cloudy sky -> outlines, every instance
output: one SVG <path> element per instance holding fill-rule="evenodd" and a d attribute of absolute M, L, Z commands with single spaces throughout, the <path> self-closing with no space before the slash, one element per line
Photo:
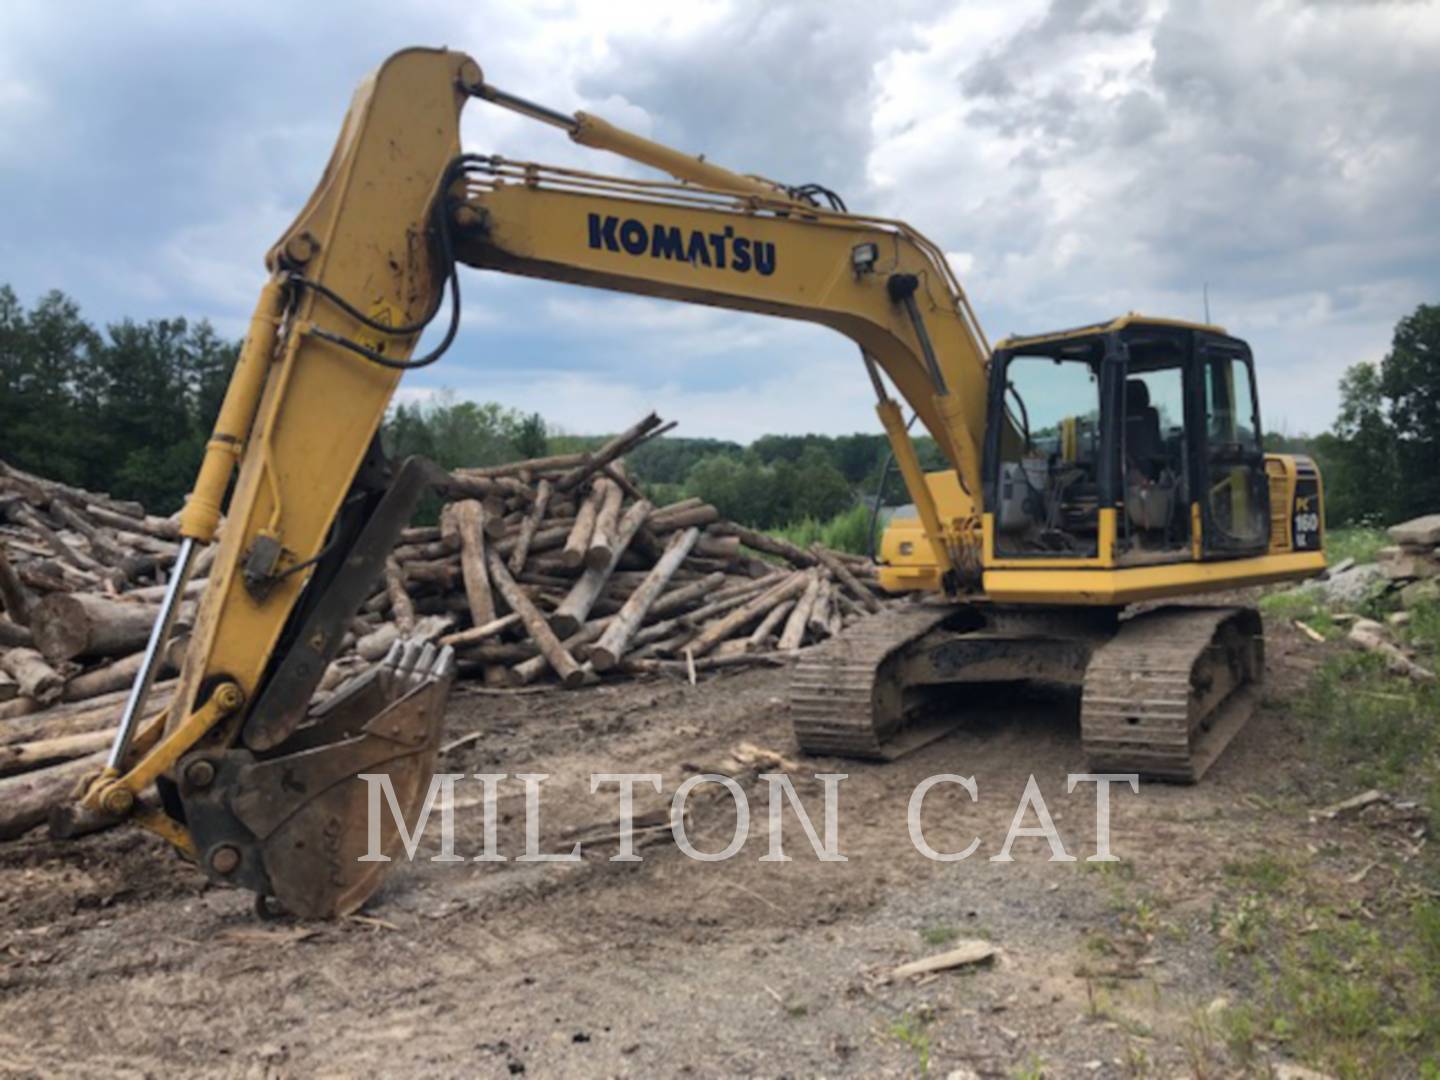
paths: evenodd
<path fill-rule="evenodd" d="M 1394 321 L 1422 301 L 1440 302 L 1440 6 L 1433 2 L 1347 3 L 1336 0 L 987 0 L 952 3 L 708 0 L 653 5 L 563 0 L 507 4 L 455 0 L 193 3 L 7 0 L 0 8 L 0 273 L 28 302 L 53 287 L 71 294 L 94 321 L 182 314 L 239 336 L 262 278 L 262 255 L 315 185 L 355 83 L 391 51 L 409 44 L 448 45 L 474 54 L 492 83 L 568 112 L 580 108 L 740 170 L 833 187 L 856 209 L 907 219 L 947 251 L 991 336 L 1079 324 L 1128 310 L 1199 318 L 1207 281 L 1213 317 L 1256 348 L 1267 428 L 1299 432 L 1328 427 L 1344 367 L 1383 355 Z M 468 272 L 464 277 L 465 330 L 443 364 L 406 378 L 405 396 L 452 392 L 541 412 L 568 432 L 617 429 L 651 406 L 691 434 L 747 439 L 766 432 L 879 430 L 853 345 L 830 332 L 800 324 Z M 571 145 L 561 133 L 475 102 L 464 123 L 467 149 L 634 174 L 630 165 Z"/>

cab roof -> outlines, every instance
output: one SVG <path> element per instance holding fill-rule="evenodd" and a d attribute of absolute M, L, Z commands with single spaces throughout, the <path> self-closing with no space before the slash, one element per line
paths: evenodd
<path fill-rule="evenodd" d="M 1050 343 L 1117 331 L 1132 326 L 1158 326 L 1205 331 L 1221 335 L 1228 336 L 1227 332 L 1222 326 L 1185 320 L 1150 316 L 1131 311 L 1109 321 L 1056 331 L 1029 335 L 1010 335 L 995 345 L 995 349 L 1011 349 L 1045 343 Z"/>

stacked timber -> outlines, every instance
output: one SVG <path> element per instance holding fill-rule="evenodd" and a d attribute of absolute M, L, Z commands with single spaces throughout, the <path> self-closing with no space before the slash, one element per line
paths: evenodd
<path fill-rule="evenodd" d="M 149 515 L 142 505 L 52 481 L 0 462 L 0 840 L 17 836 L 43 821 L 51 805 L 65 797 L 80 777 L 99 768 L 155 618 L 167 574 L 179 550 L 179 529 L 175 519 Z M 164 706 L 183 650 L 188 620 L 182 613 L 165 653 L 165 665 L 152 702 Z M 204 583 L 191 586 L 196 596 Z"/>
<path fill-rule="evenodd" d="M 716 508 L 696 498 L 654 507 L 625 471 L 624 454 L 670 428 L 652 414 L 594 451 L 454 470 L 443 490 L 438 523 L 406 528 L 319 687 L 322 697 L 406 636 L 455 647 L 460 675 L 494 688 L 577 685 L 640 674 L 673 674 L 692 679 L 709 670 L 779 661 L 881 608 L 882 599 L 868 559 L 817 547 L 806 549 L 722 519 Z M 175 519 L 151 516 L 139 505 L 58 484 L 0 464 L 0 840 L 16 836 L 43 821 L 49 807 L 68 796 L 78 779 L 99 769 L 156 615 L 180 537 Z M 156 711 L 167 704 L 215 545 L 201 554 L 149 705 Z"/>
<path fill-rule="evenodd" d="M 338 661 L 326 684 L 385 653 L 398 638 L 418 635 L 455 648 L 461 674 L 499 688 L 544 683 L 575 687 L 605 677 L 665 672 L 687 675 L 718 668 L 770 662 L 839 632 L 847 623 L 881 608 L 873 566 L 863 557 L 816 548 L 808 550 L 723 519 L 715 507 L 693 497 L 661 508 L 652 505 L 625 470 L 624 454 L 670 428 L 652 414 L 592 453 L 548 457 L 453 472 L 438 525 L 408 529 L 351 628 L 355 647 Z"/>

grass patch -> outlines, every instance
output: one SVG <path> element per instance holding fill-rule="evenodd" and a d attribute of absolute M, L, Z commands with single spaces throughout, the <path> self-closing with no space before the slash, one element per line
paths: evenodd
<path fill-rule="evenodd" d="M 807 518 L 780 528 L 769 530 L 773 534 L 804 549 L 817 542 L 830 549 L 862 555 L 870 555 L 870 529 L 871 511 L 866 507 L 859 504 L 824 522 Z"/>
<path fill-rule="evenodd" d="M 1399 876 L 1395 886 L 1360 899 L 1326 873 L 1324 840 L 1316 862 L 1290 859 L 1269 852 L 1235 857 L 1223 865 L 1223 885 L 1212 906 L 1210 929 L 1222 965 L 1247 986 L 1243 1003 L 1229 1006 L 1214 1019 L 1213 1044 L 1224 1044 L 1233 1060 L 1248 1068 L 1278 1052 L 1341 1078 L 1416 1075 L 1440 1079 L 1440 902 L 1434 899 L 1435 856 L 1428 850 L 1412 862 L 1386 867 Z M 1338 651 L 1317 669 L 1305 690 L 1288 705 L 1308 731 L 1302 744 L 1331 777 L 1336 798 L 1373 786 L 1400 796 L 1425 798 L 1434 822 L 1440 815 L 1440 688 L 1388 674 L 1382 659 L 1366 652 Z M 1405 633 L 1418 648 L 1436 641 L 1440 614 L 1416 610 Z"/>
<path fill-rule="evenodd" d="M 1357 784 L 1398 789 L 1402 787 L 1418 788 L 1430 797 L 1432 812 L 1440 810 L 1440 723 L 1440 688 L 1388 675 L 1382 658 L 1370 653 L 1346 652 L 1330 658 L 1322 665 L 1297 703 L 1298 715 L 1309 722 L 1327 766 L 1345 769 Z"/>
<path fill-rule="evenodd" d="M 1292 870 L 1289 864 L 1269 853 L 1265 853 L 1252 858 L 1227 861 L 1221 869 L 1231 882 L 1245 885 L 1267 894 L 1278 892 L 1290 879 Z"/>
<path fill-rule="evenodd" d="M 1327 531 L 1324 540 L 1327 561 L 1332 565 L 1353 557 L 1357 563 L 1374 562 L 1380 549 L 1391 543 L 1385 530 L 1369 526 L 1352 526 Z"/>
<path fill-rule="evenodd" d="M 1433 657 L 1440 653 L 1440 603 L 1420 603 L 1411 608 L 1409 612 L 1411 618 L 1409 623 L 1402 632 L 1403 640 L 1412 647 Z"/>
<path fill-rule="evenodd" d="M 946 925 L 937 925 L 924 928 L 919 931 L 920 938 L 927 946 L 938 947 L 947 945 L 955 941 L 959 936 L 959 932 L 955 927 Z"/>
<path fill-rule="evenodd" d="M 929 1074 L 931 1051 L 928 1027 L 933 1017 L 927 1013 L 914 1012 L 907 1010 L 887 1028 L 889 1035 L 910 1049 L 914 1055 L 918 1073 L 923 1076 Z"/>

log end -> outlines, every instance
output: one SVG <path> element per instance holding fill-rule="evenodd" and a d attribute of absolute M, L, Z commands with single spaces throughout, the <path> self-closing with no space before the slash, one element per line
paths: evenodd
<path fill-rule="evenodd" d="M 565 613 L 558 612 L 551 615 L 549 621 L 549 627 L 556 636 L 563 641 L 578 632 L 582 625 L 579 619 L 572 615 Z"/>

